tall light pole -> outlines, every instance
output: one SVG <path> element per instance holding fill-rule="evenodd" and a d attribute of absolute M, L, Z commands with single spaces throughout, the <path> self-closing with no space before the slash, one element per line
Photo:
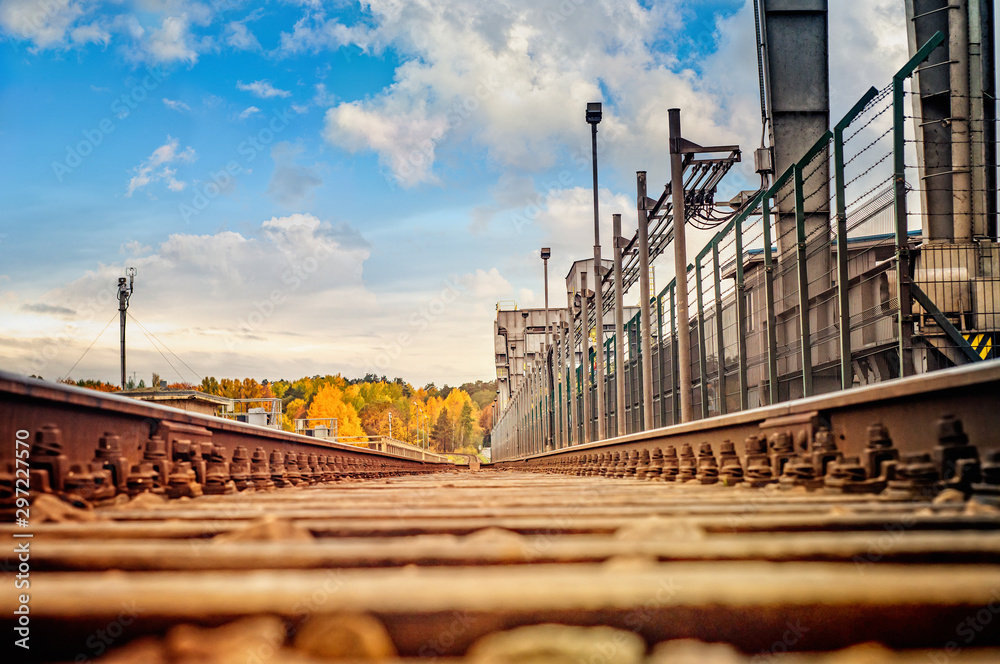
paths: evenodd
<path fill-rule="evenodd" d="M 550 315 L 548 291 L 548 272 L 547 268 L 548 260 L 551 255 L 551 249 L 547 247 L 542 247 L 540 254 L 543 261 L 544 285 L 545 323 L 545 351 L 543 357 L 545 362 L 548 366 L 549 356 L 552 348 L 550 322 Z M 552 449 L 552 436 L 554 417 L 554 404 L 550 397 L 547 401 L 547 411 L 546 415 L 548 422 L 548 431 L 544 443 L 545 449 Z M 552 372 L 549 370 L 547 381 L 548 395 L 553 394 Z"/>
<path fill-rule="evenodd" d="M 597 156 L 597 126 L 602 118 L 602 105 L 599 101 L 587 104 L 585 120 L 592 126 L 592 159 L 594 215 L 594 265 L 596 338 L 595 339 L 595 360 L 596 364 L 595 381 L 597 416 L 597 430 L 595 439 L 600 440 L 606 438 L 605 403 L 604 382 L 605 384 L 603 313 L 603 266 L 601 255 L 599 220 L 598 173 Z"/>
<path fill-rule="evenodd" d="M 118 280 L 118 293 L 120 317 L 120 336 L 121 358 L 121 384 L 122 390 L 126 390 L 126 314 L 129 303 L 129 299 L 134 289 L 134 277 L 137 270 L 133 267 L 129 267 L 126 271 L 128 282 L 126 285 L 126 278 L 121 276 Z"/>
<path fill-rule="evenodd" d="M 583 425 L 582 443 L 591 443 L 590 426 L 591 407 L 590 403 L 589 386 L 592 381 L 589 356 L 589 301 L 587 285 L 587 273 L 583 270 L 580 274 L 580 281 L 579 286 L 581 302 L 581 331 L 582 359 L 581 363 L 582 369 L 582 408 L 581 421 Z"/>
<path fill-rule="evenodd" d="M 626 435 L 625 408 L 624 371 L 624 321 L 622 275 L 622 257 L 621 214 L 613 214 L 613 231 L 615 295 L 615 358 L 616 410 L 617 436 Z"/>
<path fill-rule="evenodd" d="M 671 179 L 671 192 L 674 236 L 674 261 L 676 290 L 679 384 L 681 412 L 681 422 L 689 422 L 693 420 L 693 406 L 691 396 L 691 352 L 690 329 L 688 313 L 687 263 L 685 230 L 686 216 L 684 181 L 684 157 L 680 150 L 681 126 L 679 109 L 668 109 L 668 120 L 670 144 Z M 648 275 L 644 273 L 643 278 L 648 280 Z"/>

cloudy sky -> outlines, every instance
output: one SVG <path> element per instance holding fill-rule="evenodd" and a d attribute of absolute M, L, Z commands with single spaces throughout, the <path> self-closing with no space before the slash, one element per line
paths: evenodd
<path fill-rule="evenodd" d="M 583 114 L 588 101 L 602 101 L 600 194 L 603 239 L 610 237 L 611 213 L 622 212 L 627 235 L 635 231 L 635 170 L 648 170 L 651 192 L 667 180 L 666 109 L 681 107 L 686 136 L 700 143 L 757 146 L 760 134 L 752 4 L 743 0 L 409 0 L 252 2 L 172 0 L 0 0 L 0 138 L 3 211 L 0 232 L 0 368 L 26 374 L 118 381 L 117 280 L 129 265 L 137 269 L 129 332 L 129 373 L 196 382 L 203 376 L 277 378 L 340 372 L 355 377 L 371 371 L 421 384 L 493 378 L 492 323 L 497 300 L 515 300 L 522 308 L 542 304 L 540 246 L 552 246 L 551 289 L 559 303 L 570 261 L 592 253 L 590 133 Z M 871 85 L 882 87 L 907 58 L 902 0 L 840 0 L 831 3 L 833 114 L 838 118 Z M 728 199 L 756 178 L 745 165 L 719 195 Z M 657 282 L 669 282 L 673 269 L 668 261 L 657 268 Z"/>

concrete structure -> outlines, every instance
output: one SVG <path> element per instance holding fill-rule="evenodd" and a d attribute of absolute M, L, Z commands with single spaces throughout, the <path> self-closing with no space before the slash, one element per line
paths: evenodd
<path fill-rule="evenodd" d="M 205 415 L 216 416 L 220 409 L 231 407 L 232 401 L 227 398 L 194 390 L 164 389 L 145 390 L 131 390 L 118 393 L 124 396 L 155 403 Z"/>

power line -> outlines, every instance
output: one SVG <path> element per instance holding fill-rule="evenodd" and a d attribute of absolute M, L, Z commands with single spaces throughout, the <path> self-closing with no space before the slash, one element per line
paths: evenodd
<path fill-rule="evenodd" d="M 64 380 L 69 377 L 69 376 L 83 358 L 91 349 L 95 345 L 96 341 L 100 338 L 114 320 L 117 315 L 117 311 L 98 335 L 87 348 L 70 369 L 60 380 Z"/>
<path fill-rule="evenodd" d="M 128 316 L 152 342 L 155 338 L 154 348 L 156 348 L 179 377 L 183 380 L 183 377 L 163 354 L 156 345 L 157 342 L 161 345 L 193 374 L 199 379 L 199 383 L 203 378 L 189 366 L 186 362 L 170 349 L 150 331 L 143 326 L 130 312 Z"/>

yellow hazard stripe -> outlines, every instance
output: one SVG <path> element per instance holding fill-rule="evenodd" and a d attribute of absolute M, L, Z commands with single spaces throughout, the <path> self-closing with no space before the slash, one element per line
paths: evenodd
<path fill-rule="evenodd" d="M 992 342 L 988 337 L 983 349 L 979 352 L 981 358 L 985 360 L 988 356 L 992 347 Z"/>

